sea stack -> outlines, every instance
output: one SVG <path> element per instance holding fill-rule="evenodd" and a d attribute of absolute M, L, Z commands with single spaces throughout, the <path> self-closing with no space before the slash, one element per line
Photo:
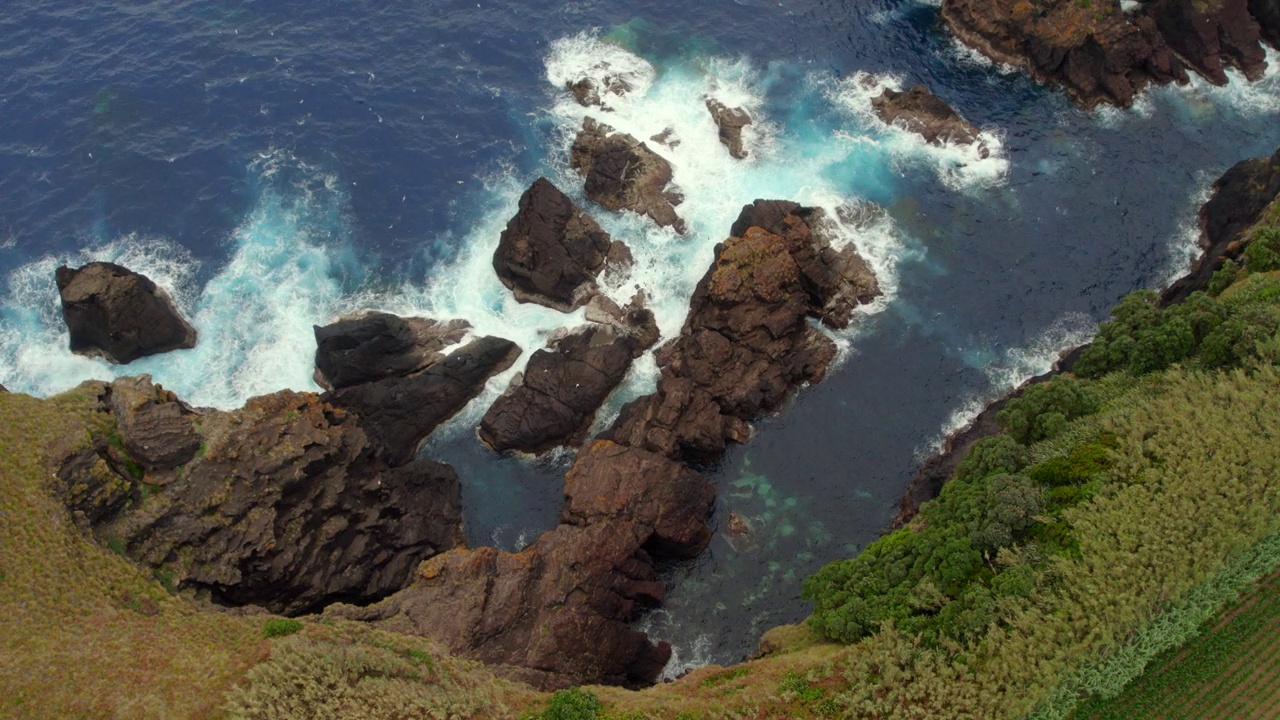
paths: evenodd
<path fill-rule="evenodd" d="M 70 332 L 70 347 L 73 353 L 101 357 L 116 364 L 125 364 L 141 357 L 196 346 L 197 332 L 179 313 L 166 293 L 146 276 L 112 263 L 94 262 L 77 269 L 62 266 L 57 269 L 55 278 L 61 297 L 63 316 Z"/>

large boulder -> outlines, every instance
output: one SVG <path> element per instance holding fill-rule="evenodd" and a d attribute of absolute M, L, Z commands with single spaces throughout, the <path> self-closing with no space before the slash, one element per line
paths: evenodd
<path fill-rule="evenodd" d="M 745 159 L 749 154 L 743 145 L 742 133 L 745 126 L 752 124 L 752 119 L 748 113 L 741 108 L 730 108 L 714 98 L 707 98 L 705 104 L 717 127 L 719 140 L 729 151 L 732 157 L 739 159 Z"/>
<path fill-rule="evenodd" d="M 402 317 L 380 312 L 370 312 L 357 316 L 345 318 L 329 325 L 314 327 L 317 344 L 316 359 L 316 381 L 324 388 L 332 390 L 391 377 L 402 377 L 422 371 L 444 358 L 444 350 L 460 342 L 470 330 L 470 324 L 464 320 L 441 321 L 418 317 Z"/>
<path fill-rule="evenodd" d="M 60 293 L 63 316 L 70 332 L 70 348 L 74 353 L 101 357 L 113 363 L 125 364 L 141 357 L 196 346 L 197 332 L 178 312 L 165 292 L 145 276 L 113 263 L 95 262 L 76 269 L 63 266 L 56 270 L 55 280 Z"/>
<path fill-rule="evenodd" d="M 520 198 L 518 210 L 502 233 L 493 260 L 494 269 L 503 284 L 513 291 L 519 301 L 537 303 L 567 312 L 589 301 L 596 291 L 596 279 L 609 261 L 630 256 L 623 243 L 616 242 L 568 197 L 545 178 L 539 178 Z"/>
<path fill-rule="evenodd" d="M 72 448 L 58 464 L 55 487 L 69 507 L 102 539 L 170 579 L 176 587 L 201 593 L 217 603 L 259 606 L 284 614 L 308 613 L 336 600 L 371 602 L 403 587 L 420 561 L 462 543 L 459 481 L 449 467 L 422 460 L 393 466 L 380 456 L 355 417 L 309 394 L 287 391 L 252 399 L 240 411 L 205 411 L 194 431 L 199 444 L 162 485 L 129 448 L 148 437 L 145 453 L 157 453 L 159 439 L 172 436 L 185 457 L 192 437 L 184 423 L 178 431 L 150 432 L 174 420 L 167 408 L 181 403 L 140 377 L 121 380 L 100 389 L 101 409 L 112 414 L 122 433 L 124 450 L 108 433 L 82 448 Z"/>
<path fill-rule="evenodd" d="M 686 231 L 685 224 L 673 207 L 681 201 L 680 196 L 668 188 L 674 175 L 670 163 L 634 137 L 616 132 L 610 127 L 587 117 L 571 148 L 570 165 L 585 177 L 585 192 L 588 198 L 611 210 L 628 210 L 651 217 L 660 227 L 671 227 L 681 234 Z"/>
<path fill-rule="evenodd" d="M 512 450 L 536 453 L 561 445 L 574 445 L 583 439 L 599 407 L 625 377 L 634 359 L 648 347 L 640 337 L 607 325 L 592 324 L 554 339 L 548 348 L 534 352 L 523 374 L 491 407 L 482 420 L 478 432 L 480 439 L 495 451 Z"/>
<path fill-rule="evenodd" d="M 987 158 L 990 150 L 980 141 L 980 129 L 966 121 L 945 102 L 931 93 L 923 85 L 916 85 L 907 91 L 899 92 L 887 87 L 881 95 L 872 100 L 873 109 L 882 121 L 920 135 L 929 143 L 936 145 L 950 144 L 969 145 L 977 143 L 980 157 Z"/>
<path fill-rule="evenodd" d="M 486 336 L 468 343 L 421 373 L 407 377 L 393 377 L 335 390 L 322 396 L 324 401 L 355 414 L 375 451 L 392 465 L 400 465 L 412 459 L 423 440 L 441 424 L 453 416 L 482 391 L 489 378 L 509 368 L 520 355 L 520 348 L 508 340 Z"/>
<path fill-rule="evenodd" d="M 196 454 L 201 442 L 195 428 L 196 412 L 177 398 L 175 394 L 151 382 L 150 376 L 143 375 L 135 378 L 121 378 L 110 384 L 106 392 L 111 413 L 115 418 L 123 450 L 143 468 L 149 471 L 171 470 L 187 462 Z"/>

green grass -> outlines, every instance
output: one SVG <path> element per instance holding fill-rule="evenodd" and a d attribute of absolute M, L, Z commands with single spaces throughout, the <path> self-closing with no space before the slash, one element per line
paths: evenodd
<path fill-rule="evenodd" d="M 1167 652 L 1157 658 L 1143 674 L 1113 700 L 1093 699 L 1080 705 L 1074 716 L 1078 720 L 1137 720 L 1145 718 L 1180 718 L 1213 720 L 1236 717 L 1265 717 L 1277 707 L 1275 695 L 1280 691 L 1280 575 L 1272 575 L 1221 616 L 1214 619 L 1201 635 L 1185 646 Z"/>

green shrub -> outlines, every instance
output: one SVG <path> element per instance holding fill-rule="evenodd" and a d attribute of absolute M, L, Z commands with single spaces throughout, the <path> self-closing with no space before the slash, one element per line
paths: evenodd
<path fill-rule="evenodd" d="M 1005 433 L 982 438 L 976 442 L 955 470 L 954 479 L 960 481 L 973 480 L 999 472 L 1014 473 L 1021 471 L 1026 465 L 1028 460 L 1028 449 Z"/>
<path fill-rule="evenodd" d="M 301 622 L 295 619 L 289 618 L 272 618 L 264 623 L 264 635 L 268 638 L 276 638 L 289 636 L 301 630 L 303 626 Z"/>
<path fill-rule="evenodd" d="M 602 707 L 598 698 L 595 694 L 580 688 L 572 688 L 556 691 L 552 696 L 547 710 L 535 720 L 593 720 L 598 717 Z"/>
<path fill-rule="evenodd" d="M 1274 227 L 1260 228 L 1255 232 L 1253 241 L 1247 247 L 1245 267 L 1252 273 L 1262 273 L 1280 270 L 1280 228 Z"/>
<path fill-rule="evenodd" d="M 997 414 L 997 422 L 1013 440 L 1026 445 L 1051 437 L 1065 428 L 1068 422 L 1078 417 L 1096 412 L 1101 407 L 1101 401 L 1090 383 L 1067 376 L 1061 376 L 1050 381 L 1036 384 L 1026 388 L 1020 395 L 1012 399 Z"/>

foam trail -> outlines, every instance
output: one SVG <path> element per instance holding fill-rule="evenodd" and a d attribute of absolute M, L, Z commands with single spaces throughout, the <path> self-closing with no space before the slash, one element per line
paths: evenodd
<path fill-rule="evenodd" d="M 987 389 L 962 401 L 944 423 L 936 439 L 930 445 L 917 449 L 917 460 L 921 461 L 941 450 L 946 438 L 970 425 L 990 402 L 1012 391 L 1030 379 L 1050 371 L 1062 352 L 1088 342 L 1096 333 L 1097 323 L 1084 313 L 1068 313 L 1054 322 L 1026 346 L 1004 350 L 993 348 L 970 353 L 966 364 L 981 368 L 989 381 Z"/>

